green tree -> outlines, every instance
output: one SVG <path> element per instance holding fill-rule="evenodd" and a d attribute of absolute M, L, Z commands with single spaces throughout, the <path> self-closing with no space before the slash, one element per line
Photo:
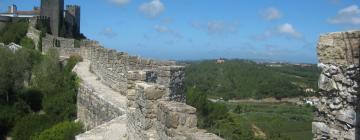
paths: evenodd
<path fill-rule="evenodd" d="M 21 46 L 29 49 L 35 49 L 35 46 L 33 40 L 27 37 L 25 37 L 21 39 L 20 44 Z"/>
<path fill-rule="evenodd" d="M 32 135 L 37 134 L 48 128 L 49 128 L 55 123 L 53 119 L 51 119 L 51 117 L 44 115 L 31 115 L 24 117 L 17 121 L 15 126 L 13 129 L 11 136 L 12 136 L 14 140 L 29 140 Z"/>
<path fill-rule="evenodd" d="M 28 22 L 24 20 L 20 20 L 22 21 L 16 22 L 8 23 L 4 29 L 0 31 L 0 42 L 2 42 L 6 44 L 8 44 L 12 42 L 19 44 L 22 38 L 26 35 L 28 27 Z"/>
<path fill-rule="evenodd" d="M 81 124 L 72 122 L 64 121 L 66 122 L 59 123 L 50 128 L 45 130 L 38 135 L 33 136 L 32 135 L 31 140 L 74 140 L 76 135 L 82 132 L 83 132 Z"/>
<path fill-rule="evenodd" d="M 70 72 L 77 62 L 81 60 L 79 57 L 71 57 L 67 65 L 63 66 L 58 60 L 58 56 L 57 51 L 51 50 L 49 54 L 45 56 L 42 62 L 34 68 L 33 72 L 35 76 L 31 82 L 31 86 L 40 90 L 43 94 L 42 102 L 42 106 L 45 112 L 58 120 L 68 120 L 76 118 L 76 89 L 77 91 L 76 82 L 76 76 L 74 73 Z"/>
<path fill-rule="evenodd" d="M 26 89 L 20 96 L 26 103 L 27 104 L 30 106 L 31 110 L 37 112 L 41 110 L 42 108 L 42 101 L 43 95 L 40 90 L 34 89 L 29 88 L 31 89 Z"/>
<path fill-rule="evenodd" d="M 3 103 L 9 104 L 12 96 L 12 89 L 14 81 L 13 78 L 12 71 L 12 67 L 14 66 L 12 62 L 13 62 L 15 58 L 13 53 L 8 49 L 4 48 L 0 48 L 0 89 L 0 100 L 2 100 L 0 103 L 1 104 L 5 104 Z"/>

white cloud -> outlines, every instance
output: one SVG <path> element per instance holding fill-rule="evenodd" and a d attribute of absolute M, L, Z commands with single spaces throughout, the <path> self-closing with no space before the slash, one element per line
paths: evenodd
<path fill-rule="evenodd" d="M 209 34 L 213 35 L 214 34 L 220 35 L 222 34 L 233 33 L 237 31 L 239 27 L 239 26 L 238 22 L 228 23 L 221 21 L 211 21 L 204 23 L 194 21 L 193 23 L 192 21 L 192 26 L 197 29 L 199 29 L 205 31 Z"/>
<path fill-rule="evenodd" d="M 113 31 L 113 29 L 108 27 L 108 28 L 103 29 L 99 34 L 109 38 L 113 38 L 117 36 L 118 34 L 117 33 Z"/>
<path fill-rule="evenodd" d="M 156 31 L 160 32 L 161 33 L 165 33 L 170 32 L 172 31 L 168 28 L 164 26 L 156 25 L 154 27 Z"/>
<path fill-rule="evenodd" d="M 151 18 L 154 18 L 158 16 L 165 10 L 165 6 L 164 5 L 160 0 L 151 0 L 150 2 L 142 3 L 144 4 L 140 5 L 139 10 L 145 15 Z"/>
<path fill-rule="evenodd" d="M 162 33 L 169 34 L 174 36 L 180 38 L 182 37 L 178 32 L 165 26 L 159 25 L 155 25 L 154 28 L 157 32 Z"/>
<path fill-rule="evenodd" d="M 282 37 L 287 37 L 299 40 L 303 40 L 305 43 L 304 37 L 303 39 L 302 34 L 297 31 L 296 30 L 293 26 L 292 24 L 286 23 L 281 25 L 280 25 L 275 28 L 274 28 L 267 30 L 263 33 L 259 35 L 254 36 L 254 39 L 258 41 L 261 41 L 266 40 L 270 38 L 284 36 Z"/>
<path fill-rule="evenodd" d="M 122 6 L 127 4 L 132 1 L 130 0 L 109 0 L 112 2 L 118 5 Z"/>
<path fill-rule="evenodd" d="M 283 24 L 278 27 L 278 32 L 281 34 L 290 36 L 296 38 L 300 38 L 302 35 L 294 29 L 294 28 L 291 24 L 287 23 Z"/>
<path fill-rule="evenodd" d="M 350 6 L 340 10 L 339 13 L 340 14 L 359 14 L 360 12 L 360 10 L 358 6 L 356 5 L 352 5 Z"/>
<path fill-rule="evenodd" d="M 273 20 L 280 19 L 282 17 L 282 13 L 277 9 L 273 7 L 269 7 L 269 8 L 264 9 L 266 10 L 261 11 L 261 14 L 265 20 Z"/>
<path fill-rule="evenodd" d="M 337 15 L 334 17 L 329 19 L 328 22 L 332 24 L 345 24 L 356 25 L 360 25 L 360 10 L 358 6 L 356 5 L 352 5 L 338 11 Z"/>

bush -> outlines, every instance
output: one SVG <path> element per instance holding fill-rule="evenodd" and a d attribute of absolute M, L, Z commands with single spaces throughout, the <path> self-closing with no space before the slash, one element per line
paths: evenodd
<path fill-rule="evenodd" d="M 2 139 L 1 137 L 3 137 L 7 135 L 7 134 L 14 125 L 15 124 L 15 120 L 20 116 L 13 107 L 5 106 L 0 106 L 0 135 L 0 139 Z"/>
<path fill-rule="evenodd" d="M 68 61 L 70 61 L 64 68 L 58 61 L 58 53 L 51 51 L 49 55 L 45 56 L 42 62 L 34 68 L 33 72 L 35 76 L 32 80 L 31 84 L 33 88 L 39 89 L 44 94 L 42 102 L 42 106 L 45 112 L 49 115 L 58 120 L 68 120 L 76 118 L 76 91 L 77 89 L 75 81 L 76 77 L 71 71 L 74 65 L 75 65 L 79 58 L 73 57 Z"/>
<path fill-rule="evenodd" d="M 15 126 L 11 135 L 12 136 L 14 140 L 28 140 L 33 135 L 41 132 L 46 129 L 50 128 L 55 122 L 48 116 L 44 115 L 30 115 L 25 117 L 24 117 L 17 121 Z"/>
<path fill-rule="evenodd" d="M 26 91 L 21 94 L 21 98 L 30 106 L 31 110 L 37 112 L 41 110 L 42 108 L 42 101 L 43 95 L 40 90 L 34 89 L 27 89 Z"/>
<path fill-rule="evenodd" d="M 65 121 L 66 122 L 59 123 L 50 128 L 45 130 L 38 135 L 31 137 L 31 140 L 74 140 L 76 135 L 82 132 L 82 125 L 78 123 L 71 122 Z"/>
<path fill-rule="evenodd" d="M 26 21 L 18 21 L 20 22 L 15 22 L 7 24 L 5 28 L 4 29 L 0 31 L 0 42 L 2 42 L 6 44 L 8 44 L 12 42 L 19 44 L 22 38 L 26 35 L 28 27 L 28 22 Z"/>
<path fill-rule="evenodd" d="M 26 48 L 29 49 L 35 49 L 35 46 L 33 40 L 27 37 L 25 37 L 21 39 L 20 44 L 21 46 Z"/>
<path fill-rule="evenodd" d="M 54 93 L 56 94 L 48 95 L 44 98 L 43 103 L 44 111 L 54 119 L 59 120 L 71 120 L 76 118 L 76 101 L 73 97 L 73 93 Z"/>

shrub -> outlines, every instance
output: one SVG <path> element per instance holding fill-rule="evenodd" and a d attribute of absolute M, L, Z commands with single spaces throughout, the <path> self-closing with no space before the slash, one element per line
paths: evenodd
<path fill-rule="evenodd" d="M 22 47 L 30 49 L 35 49 L 35 46 L 33 40 L 27 37 L 25 37 L 21 39 L 20 44 Z"/>
<path fill-rule="evenodd" d="M 21 94 L 21 98 L 30 106 L 31 110 L 36 112 L 41 110 L 42 108 L 42 101 L 43 95 L 40 90 L 34 89 L 27 89 L 26 91 Z"/>
<path fill-rule="evenodd" d="M 28 23 L 25 21 L 18 21 L 20 22 L 15 22 L 7 24 L 5 28 L 4 29 L 0 31 L 0 42 L 2 42 L 6 44 L 8 44 L 12 42 L 19 44 L 22 38 L 26 35 L 28 27 Z"/>
<path fill-rule="evenodd" d="M 54 123 L 54 122 L 49 116 L 43 115 L 30 115 L 25 117 L 24 117 L 17 121 L 15 126 L 13 129 L 12 133 L 11 137 L 12 136 L 14 140 L 27 140 L 33 135 L 37 133 L 39 133 L 46 129 L 51 127 Z"/>
<path fill-rule="evenodd" d="M 76 135 L 82 132 L 82 125 L 78 123 L 71 122 L 65 121 L 66 122 L 59 123 L 50 128 L 45 130 L 38 135 L 34 136 L 31 137 L 31 140 L 74 140 Z"/>

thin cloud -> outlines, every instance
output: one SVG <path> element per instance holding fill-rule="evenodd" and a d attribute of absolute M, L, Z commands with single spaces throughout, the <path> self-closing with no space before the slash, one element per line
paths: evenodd
<path fill-rule="evenodd" d="M 126 5 L 132 1 L 130 0 L 109 0 L 112 2 L 120 6 Z"/>
<path fill-rule="evenodd" d="M 238 22 L 228 23 L 221 21 L 210 21 L 205 23 L 199 22 L 194 21 L 193 23 L 192 21 L 192 27 L 196 28 L 194 29 L 199 29 L 206 32 L 211 35 L 222 35 L 230 33 L 233 33 L 238 31 L 239 26 Z"/>
<path fill-rule="evenodd" d="M 108 28 L 103 29 L 100 33 L 99 31 L 99 34 L 109 38 L 113 38 L 117 36 L 118 34 L 117 33 L 113 31 L 113 29 L 108 27 Z"/>
<path fill-rule="evenodd" d="M 344 8 L 338 11 L 337 15 L 335 17 L 328 19 L 328 22 L 332 24 L 339 24 L 356 25 L 360 25 L 360 10 L 358 6 L 356 5 L 351 5 L 349 6 Z"/>
<path fill-rule="evenodd" d="M 169 34 L 179 38 L 183 37 L 176 31 L 167 27 L 168 26 L 156 25 L 155 24 L 154 28 L 157 32 L 167 34 Z"/>
<path fill-rule="evenodd" d="M 165 5 L 159 0 L 152 0 L 149 2 L 147 2 L 140 5 L 139 10 L 141 12 L 146 16 L 150 18 L 154 18 L 158 16 L 164 11 L 165 11 Z"/>
<path fill-rule="evenodd" d="M 282 13 L 276 8 L 272 7 L 268 7 L 270 8 L 267 8 L 263 10 L 260 12 L 262 17 L 266 20 L 270 20 L 268 21 L 280 19 L 282 17 Z"/>
<path fill-rule="evenodd" d="M 284 24 L 283 24 L 278 27 L 278 31 L 279 33 L 284 35 L 293 37 L 294 38 L 300 38 L 303 36 L 298 32 L 296 31 L 292 24 L 286 23 Z"/>
<path fill-rule="evenodd" d="M 281 36 L 285 37 L 299 40 L 303 40 L 303 37 L 301 33 L 296 30 L 292 24 L 288 23 L 285 23 L 266 31 L 263 33 L 254 37 L 256 39 L 254 40 L 261 41 L 266 40 L 270 38 L 277 37 L 281 37 Z"/>

